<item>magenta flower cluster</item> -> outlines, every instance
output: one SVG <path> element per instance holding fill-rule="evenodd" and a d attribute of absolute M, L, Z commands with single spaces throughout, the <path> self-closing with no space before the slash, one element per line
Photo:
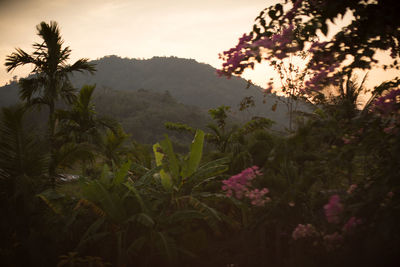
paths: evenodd
<path fill-rule="evenodd" d="M 353 216 L 344 224 L 346 225 L 344 225 L 342 230 L 345 232 L 350 232 L 358 225 L 362 223 L 361 219 L 359 219 L 354 216 Z"/>
<path fill-rule="evenodd" d="M 380 97 L 374 101 L 373 108 L 373 110 L 378 112 L 379 113 L 383 116 L 389 116 L 392 114 L 397 114 L 400 108 L 400 89 L 391 90 L 391 91 L 385 95 Z"/>
<path fill-rule="evenodd" d="M 303 1 L 304 0 L 297 0 L 293 5 L 293 7 L 288 11 L 284 17 L 284 19 L 288 19 L 289 21 L 289 23 L 290 21 L 291 23 L 294 18 L 296 13 L 301 6 Z"/>
<path fill-rule="evenodd" d="M 339 195 L 334 195 L 330 197 L 328 204 L 325 205 L 324 208 L 326 218 L 329 223 L 333 223 L 336 224 L 340 223 L 340 217 L 343 210 L 343 206 L 340 202 L 340 198 Z"/>
<path fill-rule="evenodd" d="M 261 189 L 254 189 L 252 186 L 252 181 L 258 176 L 262 175 L 262 174 L 257 166 L 253 166 L 244 170 L 240 173 L 236 175 L 230 177 L 229 179 L 222 181 L 223 185 L 221 190 L 225 191 L 227 196 L 232 197 L 236 197 L 237 199 L 241 199 L 246 198 L 250 200 L 252 205 L 257 206 L 263 206 L 271 199 L 265 195 L 270 191 L 266 188 Z"/>
<path fill-rule="evenodd" d="M 238 43 L 235 47 L 228 50 L 219 55 L 219 58 L 223 60 L 222 69 L 216 71 L 220 76 L 224 75 L 230 78 L 232 74 L 241 74 L 243 70 L 249 67 L 254 68 L 254 63 L 257 56 L 261 57 L 265 60 L 269 60 L 274 57 L 280 59 L 287 57 L 289 52 L 290 54 L 299 50 L 298 45 L 293 42 L 294 38 L 294 25 L 290 24 L 282 29 L 280 32 L 270 37 L 263 37 L 256 41 L 252 41 L 252 34 L 243 34 Z"/>
<path fill-rule="evenodd" d="M 310 224 L 305 225 L 301 224 L 298 224 L 296 228 L 294 230 L 292 234 L 292 238 L 295 240 L 297 240 L 303 238 L 312 237 L 318 235 L 314 226 Z"/>
<path fill-rule="evenodd" d="M 227 51 L 225 51 L 221 54 L 219 54 L 219 58 L 225 61 L 222 65 L 222 69 L 217 71 L 219 76 L 225 75 L 229 78 L 233 74 L 240 74 L 242 70 L 248 67 L 254 68 L 254 62 L 247 61 L 253 53 L 251 50 L 249 50 L 252 38 L 252 34 L 243 34 L 243 36 L 239 39 L 239 43 L 233 48 Z"/>
<path fill-rule="evenodd" d="M 341 66 L 337 61 L 334 56 L 330 54 L 331 55 L 320 55 L 316 60 L 309 62 L 308 66 L 310 70 L 314 73 L 313 77 L 305 83 L 306 87 L 307 87 L 307 91 L 320 91 L 325 84 L 330 84 L 337 85 L 337 80 L 334 76 L 329 74 L 336 72 L 334 71 Z M 325 47 L 330 43 L 326 42 L 321 42 L 315 41 L 311 46 L 308 51 L 309 53 L 314 54 L 321 53 Z"/>
<path fill-rule="evenodd" d="M 327 250 L 331 250 L 335 249 L 335 248 L 340 246 L 341 242 L 344 240 L 343 235 L 342 235 L 337 232 L 332 233 L 334 234 L 330 234 L 324 235 L 323 239 L 325 242 L 325 243 Z"/>

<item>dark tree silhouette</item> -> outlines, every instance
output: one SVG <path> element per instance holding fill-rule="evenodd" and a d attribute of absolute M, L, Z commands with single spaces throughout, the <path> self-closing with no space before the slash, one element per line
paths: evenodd
<path fill-rule="evenodd" d="M 94 65 L 88 62 L 86 58 L 77 60 L 74 64 L 70 65 L 66 62 L 70 58 L 71 51 L 69 47 L 62 47 L 64 42 L 61 37 L 59 28 L 56 22 L 52 21 L 48 24 L 42 21 L 37 27 L 37 34 L 42 38 L 42 42 L 33 44 L 34 51 L 31 55 L 19 48 L 9 56 L 7 56 L 5 65 L 8 72 L 22 65 L 33 65 L 33 69 L 30 76 L 19 81 L 20 87 L 20 98 L 25 101 L 29 106 L 36 105 L 49 107 L 48 131 L 50 144 L 50 153 L 51 159 L 49 167 L 49 176 L 54 183 L 55 167 L 54 157 L 55 153 L 55 127 L 56 123 L 55 112 L 56 104 L 60 99 L 67 103 L 71 103 L 76 97 L 75 90 L 69 80 L 69 75 L 74 72 L 80 72 L 87 71 L 91 73 L 95 71 Z"/>

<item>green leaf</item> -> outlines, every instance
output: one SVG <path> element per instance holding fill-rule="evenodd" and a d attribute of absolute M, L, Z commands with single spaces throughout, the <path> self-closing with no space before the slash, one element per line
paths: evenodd
<path fill-rule="evenodd" d="M 133 253 L 137 254 L 138 251 L 140 251 L 146 242 L 147 237 L 143 236 L 136 239 L 131 243 L 127 249 L 127 251 L 128 255 Z"/>
<path fill-rule="evenodd" d="M 203 215 L 200 211 L 194 210 L 180 210 L 170 215 L 172 216 L 168 216 L 168 221 L 173 224 L 176 223 L 182 223 L 182 221 L 184 221 L 196 219 L 201 219 L 204 217 Z"/>
<path fill-rule="evenodd" d="M 106 163 L 103 167 L 103 169 L 100 177 L 100 181 L 104 184 L 109 184 L 110 176 L 110 170 L 108 165 Z"/>
<path fill-rule="evenodd" d="M 169 170 L 171 172 L 173 181 L 174 180 L 177 180 L 179 177 L 179 166 L 178 161 L 175 154 L 173 150 L 172 144 L 169 138 L 168 139 L 168 135 L 165 135 L 165 139 L 164 140 L 160 142 L 161 148 L 162 146 L 163 151 L 167 157 Z M 175 181 L 178 182 L 180 181 Z"/>
<path fill-rule="evenodd" d="M 141 196 L 134 186 L 130 183 L 129 182 L 125 182 L 124 185 L 133 193 L 140 205 L 142 211 L 146 211 L 147 210 L 143 200 Z"/>
<path fill-rule="evenodd" d="M 159 173 L 162 168 L 162 166 L 158 166 L 154 168 L 149 170 L 136 181 L 135 182 L 134 184 L 137 185 L 143 186 L 148 185 L 151 181 L 155 181 L 151 178 L 153 178 L 154 174 Z"/>
<path fill-rule="evenodd" d="M 162 232 L 157 232 L 157 234 L 162 242 L 162 245 L 164 249 L 166 255 L 170 263 L 173 259 L 172 250 L 167 238 Z"/>
<path fill-rule="evenodd" d="M 192 142 L 190 149 L 189 155 L 189 159 L 187 160 L 185 168 L 182 172 L 183 179 L 184 178 L 186 178 L 192 175 L 197 169 L 202 157 L 202 153 L 204 141 L 204 132 L 201 130 L 197 130 L 193 141 Z"/>
<path fill-rule="evenodd" d="M 133 216 L 132 217 L 129 221 L 134 221 L 139 223 L 146 227 L 150 228 L 154 226 L 155 224 L 154 220 L 147 214 L 145 213 L 140 213 Z"/>
<path fill-rule="evenodd" d="M 122 165 L 121 167 L 116 174 L 114 178 L 113 183 L 115 185 L 121 184 L 124 180 L 127 175 L 131 165 L 130 159 L 129 161 Z"/>
<path fill-rule="evenodd" d="M 163 169 L 160 170 L 161 183 L 164 189 L 168 191 L 171 191 L 172 187 L 172 181 L 170 175 Z M 163 166 L 163 159 L 165 155 L 164 154 L 159 143 L 157 143 L 153 145 L 153 150 L 155 157 L 157 167 L 158 166 Z"/>
<path fill-rule="evenodd" d="M 97 233 L 97 232 L 104 223 L 106 218 L 102 217 L 91 224 L 82 237 L 76 249 L 77 251 L 81 251 L 82 248 L 88 243 L 99 239 L 107 235 L 109 233 Z"/>

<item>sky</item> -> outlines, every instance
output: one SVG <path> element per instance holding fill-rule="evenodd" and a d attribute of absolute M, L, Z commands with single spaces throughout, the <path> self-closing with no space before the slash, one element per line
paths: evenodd
<path fill-rule="evenodd" d="M 203 0 L 199 1 L 191 0 L 0 0 L 0 85 L 7 83 L 13 76 L 24 77 L 31 71 L 31 67 L 27 66 L 18 68 L 11 73 L 7 73 L 4 64 L 6 56 L 11 54 L 18 47 L 31 54 L 33 43 L 40 40 L 36 35 L 36 26 L 42 21 L 49 22 L 53 20 L 58 22 L 66 45 L 72 48 L 71 63 L 80 58 L 97 59 L 107 55 L 115 55 L 131 58 L 150 58 L 154 56 L 174 56 L 194 59 L 200 62 L 209 64 L 216 68 L 220 67 L 222 63 L 218 58 L 218 54 L 236 45 L 239 37 L 251 30 L 254 20 L 262 9 L 278 1 L 274 0 Z M 275 72 L 265 64 L 244 72 L 244 77 L 265 88 L 270 77 L 276 77 Z M 393 77 L 393 73 L 378 71 L 373 71 L 369 73 L 368 86 L 373 86 L 386 79 Z"/>
<path fill-rule="evenodd" d="M 18 47 L 29 53 L 32 52 L 32 44 L 40 40 L 36 35 L 36 25 L 43 21 L 56 20 L 61 28 L 61 33 L 65 42 L 72 49 L 71 62 L 83 57 L 93 59 L 101 58 L 106 55 L 115 55 L 132 58 L 150 58 L 154 56 L 175 56 L 185 58 L 192 58 L 200 62 L 209 64 L 217 68 L 221 66 L 221 62 L 218 58 L 218 54 L 236 45 L 238 39 L 242 34 L 251 30 L 255 18 L 261 10 L 275 1 L 257 0 L 246 1 L 240 0 L 203 0 L 199 1 L 189 0 L 0 0 L 0 30 L 1 34 L 0 43 L 0 85 L 6 84 L 14 76 L 23 77 L 30 71 L 30 67 L 20 67 L 11 73 L 7 73 L 4 64 L 6 56 L 10 54 Z M 257 76 L 253 72 L 250 76 L 260 85 L 267 82 L 267 77 L 260 78 L 260 74 L 266 76 L 266 70 L 259 69 Z"/>

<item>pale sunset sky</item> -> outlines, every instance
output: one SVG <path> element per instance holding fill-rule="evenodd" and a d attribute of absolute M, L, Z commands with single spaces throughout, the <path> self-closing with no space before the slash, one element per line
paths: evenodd
<path fill-rule="evenodd" d="M 200 62 L 209 64 L 216 68 L 221 67 L 221 62 L 218 58 L 218 54 L 236 45 L 239 37 L 251 30 L 255 18 L 261 10 L 277 1 L 273 0 L 203 0 L 199 1 L 189 0 L 0 0 L 0 86 L 5 84 L 15 75 L 22 77 L 30 73 L 31 67 L 20 67 L 11 73 L 7 73 L 4 64 L 6 56 L 10 54 L 18 47 L 29 53 L 32 53 L 32 44 L 40 40 L 36 35 L 36 25 L 43 21 L 53 20 L 58 22 L 66 45 L 72 49 L 71 64 L 77 59 L 83 57 L 94 59 L 100 58 L 106 55 L 114 55 L 131 58 L 150 58 L 154 56 L 174 56 L 194 59 Z M 265 88 L 269 78 L 275 74 L 272 69 L 263 65 L 245 73 L 244 78 L 248 79 Z M 393 73 L 372 72 L 369 76 L 369 85 L 374 85 L 386 77 L 393 77 Z"/>

